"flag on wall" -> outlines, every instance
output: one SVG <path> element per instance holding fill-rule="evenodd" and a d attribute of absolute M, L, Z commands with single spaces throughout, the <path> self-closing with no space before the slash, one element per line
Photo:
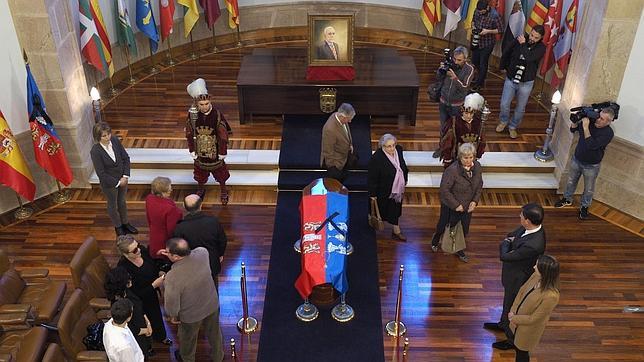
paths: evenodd
<path fill-rule="evenodd" d="M 116 27 L 118 42 L 122 45 L 126 45 L 130 55 L 136 55 L 137 51 L 136 42 L 129 15 L 129 11 L 127 7 L 126 0 L 116 0 L 115 8 L 117 12 L 116 23 Z"/>
<path fill-rule="evenodd" d="M 199 0 L 200 5 L 204 10 L 205 19 L 207 24 L 208 24 L 208 28 L 212 30 L 214 24 L 221 14 L 221 11 L 219 7 L 219 0 Z"/>
<path fill-rule="evenodd" d="M 543 25 L 545 32 L 543 42 L 546 46 L 546 50 L 542 64 L 541 62 L 540 74 L 543 75 L 551 68 L 554 63 L 554 58 L 553 49 L 558 39 L 561 21 L 563 0 L 552 0 L 549 7 L 547 18 Z"/>
<path fill-rule="evenodd" d="M 441 5 L 440 0 L 424 0 L 420 11 L 421 19 L 430 35 L 433 35 L 434 28 L 437 23 L 441 20 Z"/>
<path fill-rule="evenodd" d="M 236 0 L 225 0 L 227 11 L 228 9 L 229 15 L 229 26 L 232 30 L 233 29 L 237 28 L 239 24 L 239 16 L 238 1 Z"/>
<path fill-rule="evenodd" d="M 36 161 L 47 173 L 58 180 L 66 186 L 70 184 L 73 180 L 72 172 L 60 139 L 49 116 L 46 113 L 44 101 L 40 93 L 37 85 L 28 65 L 26 65 L 27 73 L 27 98 L 29 122 Z"/>
<path fill-rule="evenodd" d="M 136 5 L 136 23 L 138 28 L 149 38 L 150 48 L 152 52 L 156 52 L 158 48 L 159 36 L 157 29 L 150 2 L 150 0 L 137 0 Z"/>
<path fill-rule="evenodd" d="M 9 187 L 26 199 L 32 201 L 35 196 L 35 184 L 31 173 L 20 149 L 15 139 L 1 110 L 0 111 L 0 183 Z"/>
<path fill-rule="evenodd" d="M 184 36 L 188 37 L 194 26 L 199 18 L 199 11 L 196 0 L 178 0 L 178 4 L 184 6 Z"/>
<path fill-rule="evenodd" d="M 461 0 L 443 0 L 443 3 L 447 9 L 447 13 L 444 34 L 445 38 L 449 33 L 457 28 L 458 23 L 461 19 L 461 9 L 460 11 L 461 5 Z"/>
<path fill-rule="evenodd" d="M 169 37 L 173 30 L 173 20 L 175 9 L 174 0 L 160 0 L 160 6 L 159 10 L 160 14 L 160 19 L 161 39 L 164 40 Z"/>
<path fill-rule="evenodd" d="M 114 72 L 112 61 L 111 49 L 109 39 L 106 32 L 100 8 L 98 4 L 98 0 L 79 0 L 80 43 L 81 52 L 87 62 L 93 66 L 99 71 L 111 77 Z"/>
<path fill-rule="evenodd" d="M 556 89 L 565 77 L 572 52 L 572 48 L 574 37 L 576 32 L 576 28 L 578 12 L 578 0 L 573 0 L 568 9 L 565 20 L 564 25 L 565 26 L 553 50 L 555 62 L 554 69 L 554 73 L 551 80 L 551 85 Z"/>
<path fill-rule="evenodd" d="M 550 0 L 536 0 L 529 17 L 528 16 L 525 31 L 526 33 L 530 33 L 533 27 L 537 25 L 542 25 L 546 19 L 548 14 L 549 4 L 550 6 Z"/>

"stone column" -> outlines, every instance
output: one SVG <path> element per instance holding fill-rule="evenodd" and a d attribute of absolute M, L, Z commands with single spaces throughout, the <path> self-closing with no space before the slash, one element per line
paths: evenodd
<path fill-rule="evenodd" d="M 574 153 L 577 140 L 569 131 L 569 109 L 581 105 L 612 100 L 617 100 L 624 74 L 638 26 L 644 26 L 640 21 L 644 0 L 622 1 L 596 0 L 586 0 L 580 12 L 582 22 L 577 24 L 578 32 L 568 72 L 557 119 L 552 146 L 555 154 L 556 169 L 555 174 L 559 179 L 559 192 L 563 192 L 568 176 L 566 168 Z M 623 140 L 615 138 L 607 149 L 595 190 L 594 198 L 635 216 L 642 217 L 642 211 L 635 200 L 642 202 L 641 191 L 644 182 L 631 172 L 632 177 L 623 177 L 629 174 L 628 169 L 637 171 L 637 166 L 642 164 L 641 152 L 623 152 Z M 580 180 L 578 192 L 583 185 Z"/>
<path fill-rule="evenodd" d="M 36 80 L 47 106 L 47 110 L 63 143 L 74 177 L 73 187 L 89 187 L 88 178 L 93 168 L 89 155 L 92 144 L 91 128 L 94 124 L 90 99 L 80 53 L 77 36 L 71 23 L 68 0 L 30 0 L 28 7 L 23 0 L 8 0 L 18 40 L 28 56 L 31 70 Z M 54 178 L 46 175 L 40 166 L 35 164 L 29 131 L 16 136 L 26 157 L 30 162 L 30 166 L 36 182 L 38 197 L 48 194 L 56 189 Z M 11 202 L 17 205 L 17 201 L 2 196 L 3 209 L 11 209 Z"/>

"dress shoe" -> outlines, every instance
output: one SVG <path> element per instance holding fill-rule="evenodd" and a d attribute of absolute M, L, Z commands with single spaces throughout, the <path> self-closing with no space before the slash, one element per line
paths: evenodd
<path fill-rule="evenodd" d="M 138 230 L 133 226 L 129 223 L 125 224 L 124 224 L 120 227 L 127 233 L 134 234 L 138 234 Z"/>
<path fill-rule="evenodd" d="M 126 235 L 127 232 L 124 230 L 122 226 L 118 226 L 120 227 L 115 227 L 115 230 L 117 237 L 122 235 Z"/>
<path fill-rule="evenodd" d="M 405 235 L 401 232 L 397 234 L 393 232 L 391 236 L 393 240 L 398 240 L 404 242 L 406 242 L 407 239 Z"/>
<path fill-rule="evenodd" d="M 491 347 L 502 350 L 507 350 L 514 349 L 515 346 L 510 342 L 507 340 L 503 340 L 505 341 L 494 342 Z"/>
<path fill-rule="evenodd" d="M 487 322 L 483 325 L 485 329 L 496 331 L 504 331 L 502 327 L 496 322 Z"/>

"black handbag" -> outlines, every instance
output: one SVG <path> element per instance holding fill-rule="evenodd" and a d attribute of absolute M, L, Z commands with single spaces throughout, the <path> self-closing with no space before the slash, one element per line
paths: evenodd
<path fill-rule="evenodd" d="M 440 80 L 429 85 L 427 92 L 428 94 L 429 100 L 433 102 L 440 102 L 440 95 L 443 83 L 443 82 L 444 81 Z"/>
<path fill-rule="evenodd" d="M 86 346 L 87 350 L 100 351 L 105 351 L 103 343 L 103 335 L 104 323 L 100 321 L 96 322 L 87 326 L 87 335 L 83 339 L 83 344 Z"/>

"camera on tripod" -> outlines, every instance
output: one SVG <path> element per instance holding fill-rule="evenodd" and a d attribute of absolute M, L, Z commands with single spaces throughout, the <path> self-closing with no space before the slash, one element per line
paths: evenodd
<path fill-rule="evenodd" d="M 450 69 L 454 71 L 458 70 L 458 66 L 457 65 L 454 61 L 452 55 L 452 50 L 448 48 L 445 48 L 443 52 L 444 52 L 444 57 L 445 57 L 444 61 L 442 61 L 438 70 L 441 75 L 444 76 Z"/>
<path fill-rule="evenodd" d="M 600 103 L 594 103 L 589 106 L 583 106 L 572 108 L 570 110 L 570 121 L 576 124 L 582 119 L 586 117 L 592 120 L 597 120 L 600 116 L 600 112 L 605 108 L 611 108 L 615 115 L 613 119 L 615 121 L 618 117 L 620 106 L 614 102 L 607 101 Z"/>
<path fill-rule="evenodd" d="M 481 29 L 473 28 L 472 29 L 472 30 L 471 48 L 476 50 L 479 46 L 480 36 Z"/>

